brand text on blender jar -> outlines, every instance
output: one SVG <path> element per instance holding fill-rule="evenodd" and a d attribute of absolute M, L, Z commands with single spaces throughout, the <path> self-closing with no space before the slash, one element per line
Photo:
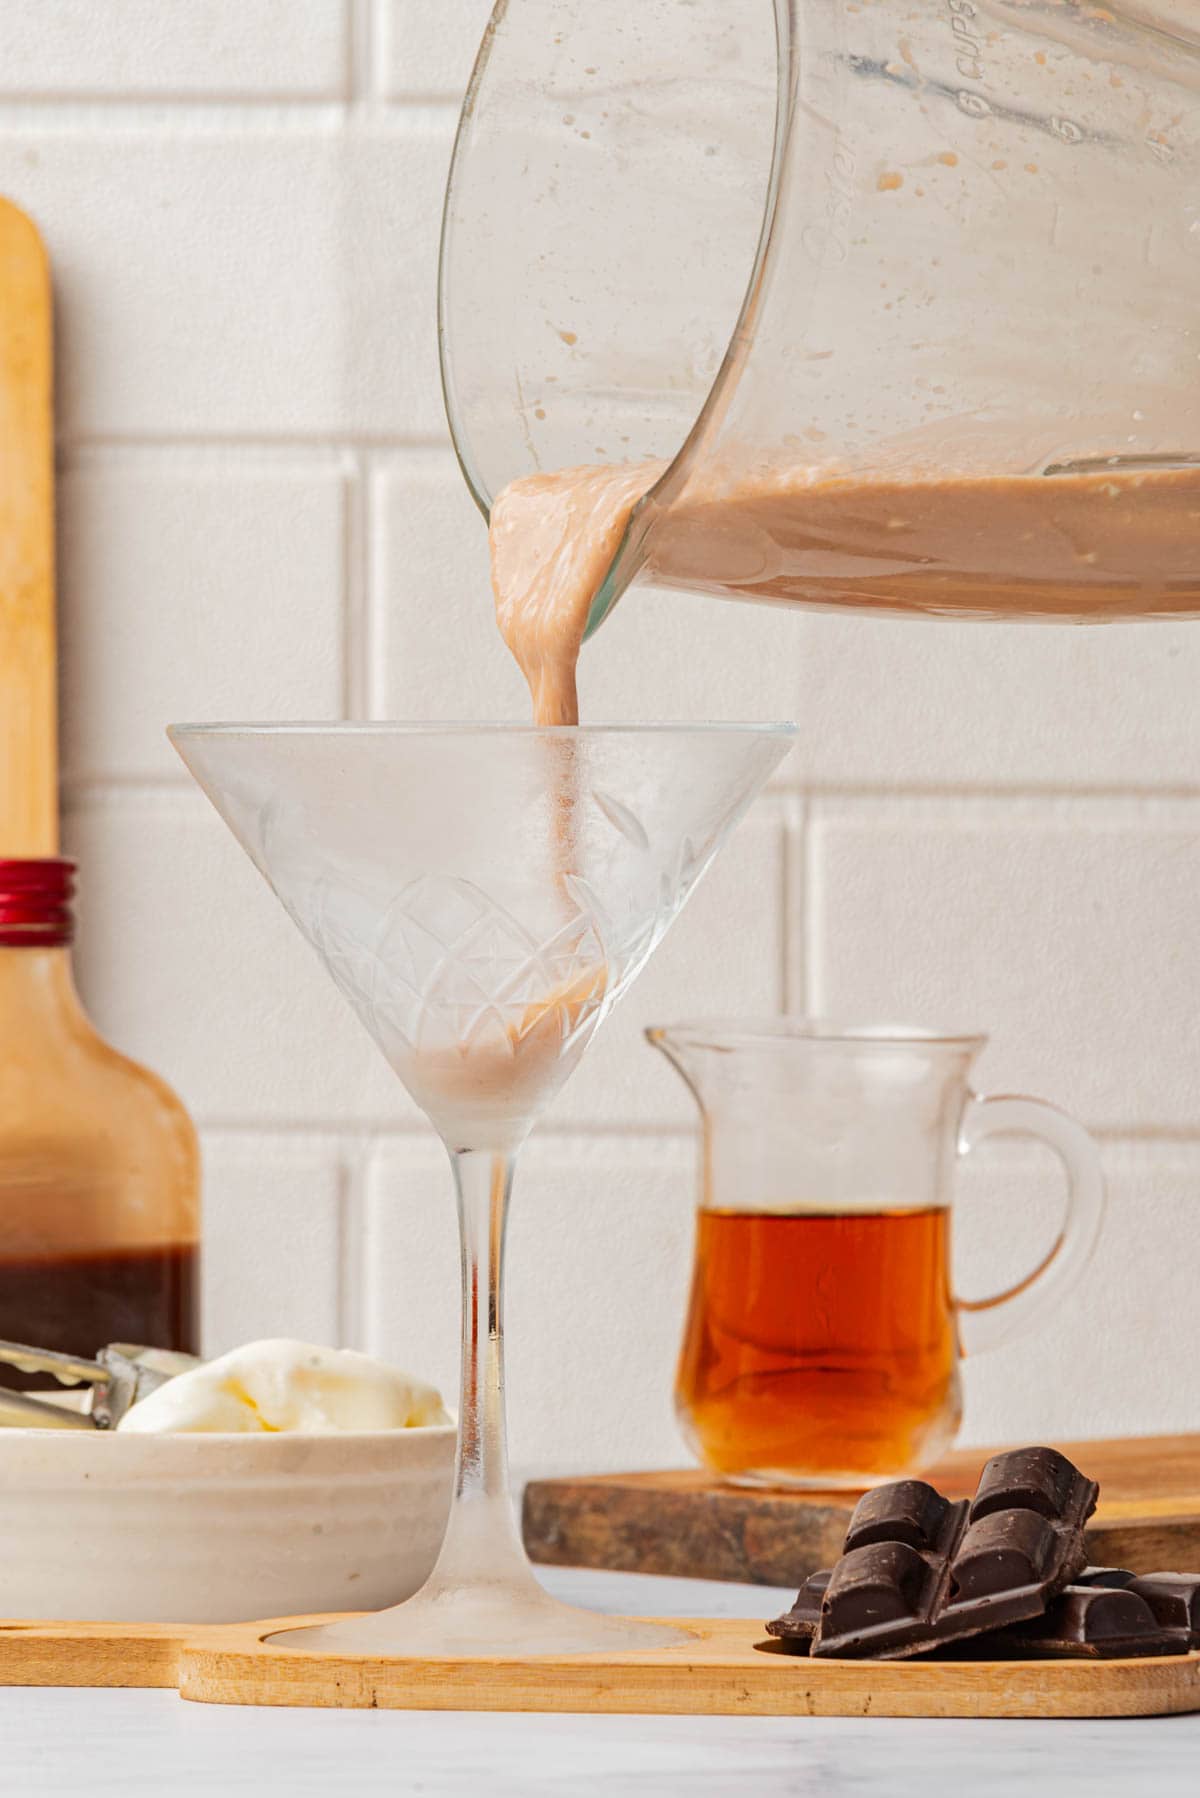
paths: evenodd
<path fill-rule="evenodd" d="M 843 263 L 848 255 L 848 229 L 851 216 L 857 161 L 854 153 L 838 135 L 827 174 L 822 218 L 806 226 L 801 239 L 806 254 L 816 266 Z"/>
<path fill-rule="evenodd" d="M 975 35 L 978 10 L 972 0 L 947 0 L 951 27 L 957 41 L 958 53 L 956 67 L 959 74 L 965 78 L 982 81 L 986 77 L 981 58 L 983 47 L 981 39 Z"/>

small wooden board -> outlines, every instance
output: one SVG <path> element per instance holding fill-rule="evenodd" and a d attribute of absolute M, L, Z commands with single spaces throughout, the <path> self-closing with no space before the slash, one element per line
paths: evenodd
<path fill-rule="evenodd" d="M 523 1529 L 530 1558 L 542 1563 L 797 1587 L 807 1573 L 837 1558 L 857 1493 L 736 1487 L 700 1469 L 536 1481 L 525 1489 Z M 1088 1534 L 1089 1552 L 1095 1564 L 1128 1566 L 1139 1572 L 1200 1567 L 1200 1435 L 1054 1443 L 1101 1486 L 1101 1502 Z M 949 1496 L 970 1496 L 991 1449 L 959 1450 L 923 1475 Z"/>
<path fill-rule="evenodd" d="M 268 1639 L 277 1631 L 330 1619 L 298 1618 L 236 1625 L 14 1624 L 0 1626 L 0 1684 L 174 1687 L 190 1701 L 257 1705 L 401 1709 L 668 1714 L 1016 1718 L 1077 1718 L 1162 1715 L 1200 1710 L 1200 1655 L 1107 1662 L 815 1662 L 781 1653 L 751 1620 L 669 1621 L 686 1634 L 677 1645 L 649 1651 L 509 1659 L 491 1657 L 420 1660 L 354 1657 L 281 1648 Z"/>

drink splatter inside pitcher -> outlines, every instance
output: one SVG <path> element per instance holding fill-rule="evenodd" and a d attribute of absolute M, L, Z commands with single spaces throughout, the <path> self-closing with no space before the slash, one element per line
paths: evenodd
<path fill-rule="evenodd" d="M 723 481 L 708 471 L 693 479 L 652 522 L 645 573 L 656 583 L 781 604 L 995 619 L 1036 618 L 1067 623 L 1200 613 L 1200 467 L 1122 466 L 1112 464 L 1047 475 L 986 476 L 930 474 L 867 478 L 796 466 L 765 466 Z M 498 623 L 529 684 L 537 724 L 578 724 L 576 667 L 592 602 L 637 506 L 657 481 L 665 465 L 646 462 L 607 467 L 584 467 L 522 477 L 503 489 L 492 508 L 490 542 Z"/>

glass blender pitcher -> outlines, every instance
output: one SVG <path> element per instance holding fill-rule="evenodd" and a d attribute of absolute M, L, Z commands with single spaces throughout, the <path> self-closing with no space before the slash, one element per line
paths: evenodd
<path fill-rule="evenodd" d="M 584 465 L 644 464 L 644 487 L 590 607 L 590 633 L 635 578 L 737 598 L 937 615 L 1092 620 L 1200 614 L 1200 13 L 1187 0 L 730 0 L 499 0 L 463 107 L 443 219 L 439 336 L 448 416 L 465 475 L 484 513 L 512 479 Z"/>

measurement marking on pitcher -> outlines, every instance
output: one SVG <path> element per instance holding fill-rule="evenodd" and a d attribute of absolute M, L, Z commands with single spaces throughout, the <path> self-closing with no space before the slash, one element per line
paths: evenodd
<path fill-rule="evenodd" d="M 984 42 L 981 36 L 977 36 L 978 7 L 973 0 L 947 0 L 951 31 L 955 37 L 957 53 L 955 65 L 958 73 L 966 79 L 983 82 L 987 79 L 983 60 Z"/>

